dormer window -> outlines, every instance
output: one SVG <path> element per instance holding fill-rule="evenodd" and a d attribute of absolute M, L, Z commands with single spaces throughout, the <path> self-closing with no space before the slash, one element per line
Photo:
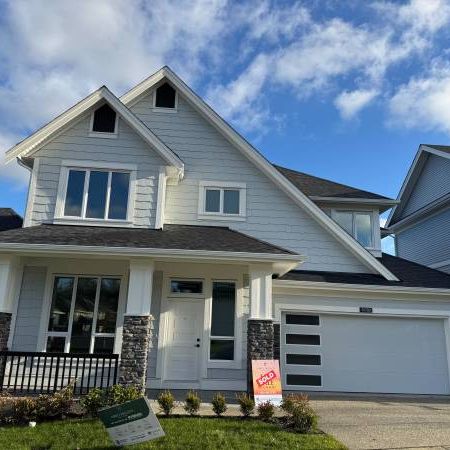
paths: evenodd
<path fill-rule="evenodd" d="M 369 211 L 355 211 L 333 210 L 331 212 L 331 216 L 339 225 L 359 242 L 363 246 L 367 248 L 374 248 L 374 234 L 372 218 L 373 213 Z"/>
<path fill-rule="evenodd" d="M 156 89 L 154 97 L 154 107 L 160 109 L 158 108 L 175 111 L 176 110 L 177 96 L 176 90 L 168 83 L 164 83 Z"/>
<path fill-rule="evenodd" d="M 117 137 L 117 132 L 118 118 L 117 114 L 108 104 L 104 104 L 93 112 L 91 122 L 91 133 L 96 136 L 107 137 Z"/>

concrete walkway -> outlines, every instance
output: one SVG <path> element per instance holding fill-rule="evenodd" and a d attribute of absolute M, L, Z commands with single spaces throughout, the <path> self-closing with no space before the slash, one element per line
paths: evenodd
<path fill-rule="evenodd" d="M 398 449 L 407 450 L 417 449 L 450 450 L 450 401 L 443 399 L 434 400 L 428 399 L 413 399 L 403 400 L 399 398 L 389 399 L 380 398 L 371 400 L 354 399 L 350 400 L 316 399 L 311 401 L 313 406 L 320 416 L 319 425 L 322 430 L 332 435 L 352 449 L 362 450 L 367 449 Z"/>

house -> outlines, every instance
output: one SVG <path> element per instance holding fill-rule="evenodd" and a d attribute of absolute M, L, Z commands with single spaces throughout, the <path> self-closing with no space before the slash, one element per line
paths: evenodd
<path fill-rule="evenodd" d="M 445 272 L 450 274 L 450 146 L 422 144 L 419 148 L 400 191 L 398 198 L 399 202 L 392 210 L 386 226 L 389 228 L 389 232 L 395 234 L 396 255 Z"/>
<path fill-rule="evenodd" d="M 119 354 L 119 382 L 140 385 L 153 394 L 162 388 L 237 391 L 247 390 L 250 360 L 280 358 L 284 390 L 319 391 L 449 394 L 450 275 L 381 252 L 379 214 L 398 203 L 385 197 L 271 164 L 201 99 L 168 67 L 163 68 L 119 98 L 103 86 L 8 151 L 7 161 L 17 158 L 32 172 L 23 228 L 0 233 L 0 344 L 19 354 L 13 374 L 31 373 L 29 358 L 56 355 L 60 376 L 75 363 L 82 373 L 80 358 Z M 25 384 L 37 384 L 30 374 Z"/>

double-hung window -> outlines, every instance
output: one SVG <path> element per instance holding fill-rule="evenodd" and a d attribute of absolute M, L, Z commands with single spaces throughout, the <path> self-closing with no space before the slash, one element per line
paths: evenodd
<path fill-rule="evenodd" d="M 113 353 L 114 346 L 121 279 L 112 277 L 70 276 L 55 276 L 47 331 L 46 352 L 95 353 Z"/>
<path fill-rule="evenodd" d="M 128 215 L 131 172 L 123 170 L 116 170 L 73 168 L 68 168 L 65 195 L 62 210 L 62 217 L 69 218 L 107 220 L 127 220 Z"/>
<path fill-rule="evenodd" d="M 233 361 L 235 357 L 235 326 L 236 304 L 236 285 L 234 282 L 220 281 L 214 281 L 212 284 L 212 299 L 211 322 L 209 358 L 212 361 Z"/>
<path fill-rule="evenodd" d="M 369 248 L 373 247 L 374 243 L 372 217 L 372 212 L 354 211 L 333 210 L 331 214 L 333 219 L 346 231 L 351 235 L 362 245 Z"/>
<path fill-rule="evenodd" d="M 217 216 L 228 219 L 239 218 L 245 217 L 246 199 L 246 185 L 242 183 L 200 182 L 199 216 L 203 218 L 217 218 Z"/>

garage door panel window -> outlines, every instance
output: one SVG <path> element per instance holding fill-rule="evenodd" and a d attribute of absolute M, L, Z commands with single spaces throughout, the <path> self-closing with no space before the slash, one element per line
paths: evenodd
<path fill-rule="evenodd" d="M 235 356 L 235 321 L 236 299 L 236 287 L 234 282 L 213 282 L 212 297 L 211 323 L 210 340 L 210 360 L 219 361 L 233 361 Z"/>
<path fill-rule="evenodd" d="M 322 380 L 320 375 L 304 375 L 292 374 L 288 374 L 286 377 L 286 384 L 289 385 L 315 386 L 321 386 L 322 384 Z"/>
<path fill-rule="evenodd" d="M 293 325 L 312 325 L 316 326 L 320 325 L 319 316 L 311 315 L 286 314 L 286 324 Z"/>
<path fill-rule="evenodd" d="M 320 345 L 321 341 L 320 339 L 320 335 L 302 334 L 286 334 L 286 344 L 303 345 Z"/>
<path fill-rule="evenodd" d="M 286 354 L 286 364 L 293 365 L 321 365 L 321 356 L 319 355 L 307 354 Z"/>

